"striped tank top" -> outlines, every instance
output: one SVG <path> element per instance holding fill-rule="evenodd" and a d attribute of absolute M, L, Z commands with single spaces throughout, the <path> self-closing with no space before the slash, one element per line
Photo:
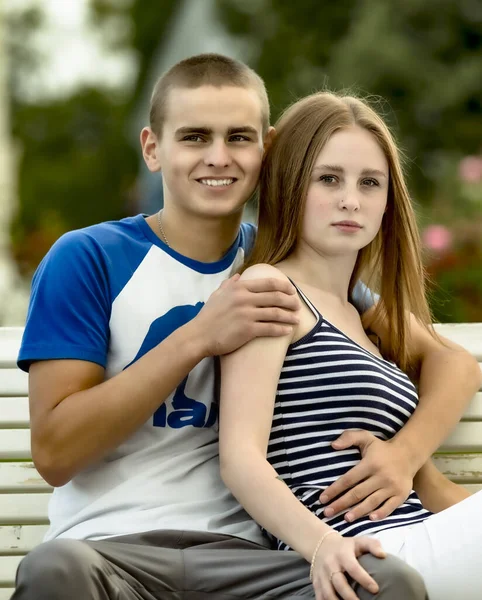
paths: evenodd
<path fill-rule="evenodd" d="M 426 519 L 431 513 L 424 509 L 413 489 L 405 502 L 383 521 L 373 522 L 366 516 L 349 523 L 344 520 L 345 511 L 327 519 L 323 514 L 324 505 L 318 500 L 321 492 L 360 461 L 361 455 L 357 447 L 339 451 L 333 449 L 330 444 L 346 430 L 367 430 L 379 439 L 388 440 L 400 430 L 415 410 L 418 400 L 417 390 L 408 377 L 393 363 L 378 357 L 362 347 L 326 320 L 302 292 L 297 288 L 300 295 L 317 319 L 316 324 L 308 334 L 289 346 L 281 372 L 277 391 L 267 457 L 270 463 L 301 503 L 330 526 L 345 536 L 367 535 L 386 529 L 412 524 Z M 267 534 L 279 549 L 290 550 L 289 546 Z"/>

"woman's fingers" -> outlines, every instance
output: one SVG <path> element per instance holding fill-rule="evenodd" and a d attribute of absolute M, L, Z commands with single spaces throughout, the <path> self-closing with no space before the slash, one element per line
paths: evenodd
<path fill-rule="evenodd" d="M 331 583 L 338 596 L 344 600 L 359 600 L 357 596 L 348 582 L 343 572 L 339 571 L 332 574 L 331 579 Z"/>
<path fill-rule="evenodd" d="M 375 581 L 369 574 L 360 564 L 356 559 L 354 562 L 349 564 L 346 568 L 346 572 L 351 576 L 353 580 L 360 584 L 364 589 L 373 594 L 378 593 L 378 585 Z"/>
<path fill-rule="evenodd" d="M 354 537 L 355 543 L 355 552 L 357 557 L 363 554 L 370 553 L 374 556 L 378 558 L 385 558 L 386 554 L 379 540 L 371 537 Z"/>

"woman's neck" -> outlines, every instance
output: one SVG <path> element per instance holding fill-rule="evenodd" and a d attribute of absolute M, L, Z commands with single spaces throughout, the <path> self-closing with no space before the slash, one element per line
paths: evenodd
<path fill-rule="evenodd" d="M 330 256 L 323 256 L 310 247 L 299 246 L 289 257 L 276 265 L 283 272 L 294 281 L 319 289 L 328 294 L 334 296 L 344 303 L 348 303 L 348 291 L 351 278 L 356 262 L 357 254 Z"/>

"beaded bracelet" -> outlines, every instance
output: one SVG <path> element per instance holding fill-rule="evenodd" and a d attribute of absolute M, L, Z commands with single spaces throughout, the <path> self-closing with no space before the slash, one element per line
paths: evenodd
<path fill-rule="evenodd" d="M 334 530 L 330 530 L 324 534 L 323 535 L 317 544 L 314 551 L 312 556 L 309 576 L 311 583 L 313 580 L 313 573 L 316 557 L 319 550 L 321 546 L 327 537 L 332 534 L 338 533 L 338 532 Z"/>

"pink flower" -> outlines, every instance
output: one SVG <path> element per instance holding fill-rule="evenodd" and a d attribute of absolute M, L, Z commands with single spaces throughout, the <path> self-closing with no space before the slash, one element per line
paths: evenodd
<path fill-rule="evenodd" d="M 442 225 L 435 225 L 430 225 L 423 230 L 422 235 L 422 241 L 425 247 L 436 252 L 443 252 L 447 250 L 451 247 L 453 239 L 452 232 L 446 227 Z"/>
<path fill-rule="evenodd" d="M 462 181 L 469 183 L 476 183 L 482 180 L 482 156 L 468 156 L 460 161 L 459 166 L 459 175 Z"/>

